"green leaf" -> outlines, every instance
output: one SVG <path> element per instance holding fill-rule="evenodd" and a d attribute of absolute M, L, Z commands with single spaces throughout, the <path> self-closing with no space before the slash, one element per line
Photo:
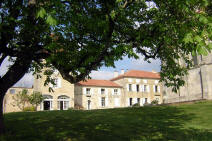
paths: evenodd
<path fill-rule="evenodd" d="M 202 38 L 200 36 L 196 35 L 194 38 L 195 41 L 200 42 L 202 41 Z"/>
<path fill-rule="evenodd" d="M 203 46 L 198 46 L 197 49 L 198 53 L 202 55 L 207 56 L 208 54 L 208 53 L 207 49 Z"/>
<path fill-rule="evenodd" d="M 193 50 L 192 52 L 192 56 L 197 56 L 196 50 Z"/>
<path fill-rule="evenodd" d="M 55 18 L 54 18 L 50 15 L 48 15 L 47 18 L 46 22 L 50 25 L 54 26 L 55 24 L 56 26 L 57 22 Z"/>
<path fill-rule="evenodd" d="M 46 14 L 46 12 L 44 8 L 42 6 L 37 13 L 36 17 L 38 18 L 41 17 L 39 18 L 44 18 L 44 17 Z"/>
<path fill-rule="evenodd" d="M 192 33 L 187 33 L 184 38 L 183 41 L 186 43 L 192 42 L 191 43 L 193 42 Z"/>
<path fill-rule="evenodd" d="M 200 16 L 199 21 L 203 23 L 203 24 L 207 24 L 208 23 L 208 19 L 204 16 Z"/>

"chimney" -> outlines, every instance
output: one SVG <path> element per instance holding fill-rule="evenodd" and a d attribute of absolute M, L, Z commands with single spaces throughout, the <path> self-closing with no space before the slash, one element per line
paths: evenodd
<path fill-rule="evenodd" d="M 121 74 L 122 76 L 125 72 L 125 70 L 123 69 L 121 69 Z"/>
<path fill-rule="evenodd" d="M 118 77 L 118 71 L 114 71 L 114 78 L 117 77 Z"/>

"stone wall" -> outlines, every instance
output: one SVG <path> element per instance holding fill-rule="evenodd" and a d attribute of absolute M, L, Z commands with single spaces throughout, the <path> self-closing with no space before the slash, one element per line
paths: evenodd
<path fill-rule="evenodd" d="M 184 77 L 185 83 L 184 87 L 181 87 L 177 93 L 172 92 L 171 89 L 171 88 L 164 87 L 164 92 L 163 90 L 164 95 L 163 99 L 164 103 L 170 103 L 181 102 L 197 100 L 206 99 L 212 99 L 212 54 L 207 55 L 209 56 L 199 56 L 195 57 L 195 63 L 194 61 L 195 67 L 188 71 L 188 75 Z"/>

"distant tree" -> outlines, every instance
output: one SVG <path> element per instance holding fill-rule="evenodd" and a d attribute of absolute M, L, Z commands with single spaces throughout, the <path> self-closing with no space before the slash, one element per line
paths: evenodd
<path fill-rule="evenodd" d="M 0 66 L 5 59 L 9 58 L 12 63 L 6 73 L 0 77 L 0 134 L 4 133 L 3 114 L 3 100 L 7 90 L 11 87 L 23 77 L 26 72 L 33 71 L 33 74 L 39 74 L 44 67 L 48 67 L 51 69 L 44 71 L 47 76 L 45 85 L 53 81 L 50 77 L 54 69 L 58 70 L 64 79 L 72 83 L 74 83 L 89 77 L 90 71 L 99 69 L 102 65 L 114 67 L 114 61 L 121 59 L 124 56 L 138 58 L 138 54 L 142 54 L 147 62 L 150 58 L 162 60 L 161 71 L 161 79 L 168 86 L 173 86 L 175 90 L 184 84 L 183 77 L 191 66 L 191 61 L 188 56 L 190 53 L 206 55 L 212 48 L 211 43 L 205 40 L 212 40 L 211 7 L 211 0 L 112 0 L 15 0 L 0 0 Z M 179 66 L 177 60 L 181 57 L 185 62 L 186 66 Z M 41 61 L 45 59 L 45 62 Z"/>
<path fill-rule="evenodd" d="M 14 106 L 16 106 L 21 110 L 23 111 L 26 105 L 29 101 L 28 91 L 25 89 L 22 90 L 22 91 L 17 94 L 16 94 L 12 97 L 14 101 L 13 105 L 14 103 Z"/>
<path fill-rule="evenodd" d="M 39 92 L 33 92 L 30 96 L 29 94 L 28 100 L 29 98 L 29 103 L 34 107 L 35 107 L 36 112 L 37 110 L 38 105 L 44 100 L 42 99 L 44 99 L 42 94 Z"/>

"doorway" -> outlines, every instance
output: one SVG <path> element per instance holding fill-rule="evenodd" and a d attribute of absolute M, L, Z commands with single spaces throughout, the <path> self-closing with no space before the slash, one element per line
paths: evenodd
<path fill-rule="evenodd" d="M 63 101 L 60 101 L 60 110 L 64 110 L 63 107 Z"/>
<path fill-rule="evenodd" d="M 44 110 L 50 110 L 50 101 L 44 101 Z"/>

